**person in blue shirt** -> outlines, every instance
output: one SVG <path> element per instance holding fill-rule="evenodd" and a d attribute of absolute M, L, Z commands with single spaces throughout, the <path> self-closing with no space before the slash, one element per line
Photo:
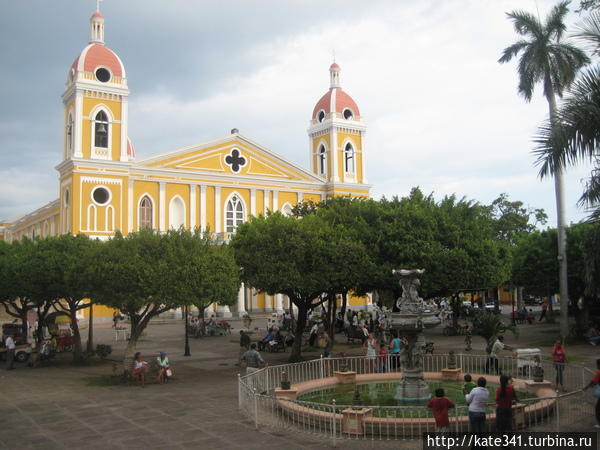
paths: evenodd
<path fill-rule="evenodd" d="M 393 371 L 397 371 L 399 366 L 399 357 L 402 345 L 402 341 L 398 334 L 397 330 L 393 330 L 393 338 L 389 346 L 390 350 L 390 366 Z"/>

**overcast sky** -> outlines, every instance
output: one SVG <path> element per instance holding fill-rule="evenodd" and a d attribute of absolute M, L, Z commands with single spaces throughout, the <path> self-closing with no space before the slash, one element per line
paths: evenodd
<path fill-rule="evenodd" d="M 130 90 L 129 128 L 139 159 L 223 136 L 235 127 L 248 138 L 309 169 L 307 127 L 314 105 L 329 86 L 328 68 L 334 51 L 341 70 L 341 87 L 355 99 L 368 128 L 366 141 L 367 175 L 374 197 L 406 195 L 414 185 L 438 197 L 453 193 L 488 204 L 502 192 L 533 207 L 544 208 L 555 226 L 554 183 L 538 179 L 530 140 L 547 114 L 547 105 L 539 89 L 530 105 L 518 97 L 515 64 L 497 64 L 502 49 L 518 39 L 504 13 L 519 7 L 536 13 L 536 0 L 331 0 L 228 0 L 212 1 L 170 0 L 104 0 L 100 8 L 105 18 L 105 43 L 120 56 L 126 68 Z M 0 219 L 28 212 L 57 198 L 57 166 L 62 154 L 62 94 L 70 65 L 89 40 L 89 17 L 95 8 L 95 0 L 23 0 L 0 1 Z M 586 214 L 575 206 L 590 168 L 569 169 L 566 177 L 568 221 L 580 221 Z M 537 0 L 542 17 L 556 1 Z M 579 17 L 573 13 L 568 20 L 575 22 Z"/>

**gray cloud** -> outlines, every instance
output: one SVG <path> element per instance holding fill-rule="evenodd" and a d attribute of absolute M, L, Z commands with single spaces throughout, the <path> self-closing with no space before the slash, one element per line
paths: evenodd
<path fill-rule="evenodd" d="M 132 94 L 130 102 L 130 132 L 140 158 L 225 135 L 234 126 L 245 135 L 307 168 L 308 160 L 306 130 L 313 106 L 329 85 L 327 71 L 333 48 L 342 67 L 342 85 L 358 103 L 369 127 L 366 141 L 367 171 L 375 196 L 404 195 L 416 184 L 439 195 L 455 192 L 488 203 L 502 191 L 554 215 L 554 200 L 551 182 L 539 182 L 531 153 L 531 137 L 548 109 L 540 93 L 529 106 L 517 97 L 515 67 L 496 64 L 501 50 L 516 39 L 504 12 L 516 8 L 535 10 L 535 2 L 519 0 L 376 1 L 262 1 L 105 0 L 101 7 L 106 19 L 106 42 L 124 61 Z M 67 0 L 3 2 L 0 8 L 0 54 L 3 58 L 0 79 L 0 218 L 27 212 L 55 198 L 57 178 L 53 167 L 60 161 L 62 141 L 62 107 L 60 99 L 69 66 L 88 41 L 88 19 L 96 2 Z M 567 186 L 571 221 L 584 217 L 574 206 L 586 168 L 569 171 Z M 553 2 L 539 0 L 541 15 Z"/>

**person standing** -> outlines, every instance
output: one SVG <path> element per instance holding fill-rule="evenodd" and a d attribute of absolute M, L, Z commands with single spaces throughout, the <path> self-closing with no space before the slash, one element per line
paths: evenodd
<path fill-rule="evenodd" d="M 501 432 L 507 432 L 512 431 L 512 405 L 517 402 L 517 397 L 513 386 L 509 383 L 510 377 L 506 375 L 500 375 L 500 386 L 497 390 L 495 395 L 496 401 L 496 431 Z"/>
<path fill-rule="evenodd" d="M 445 396 L 444 388 L 437 388 L 435 391 L 435 398 L 431 399 L 427 404 L 427 407 L 430 408 L 435 419 L 436 427 L 436 432 L 448 432 L 450 425 L 448 413 L 449 408 L 455 408 L 455 404 Z"/>
<path fill-rule="evenodd" d="M 489 392 L 486 387 L 487 381 L 484 377 L 480 377 L 477 382 L 477 387 L 473 388 L 465 397 L 468 404 L 468 413 L 471 430 L 474 433 L 480 433 L 485 431 L 486 407 L 489 396 Z"/>
<path fill-rule="evenodd" d="M 13 370 L 13 365 L 15 353 L 15 349 L 16 347 L 14 339 L 12 335 L 8 335 L 5 340 L 6 352 L 6 367 L 5 365 L 6 370 Z"/>
<path fill-rule="evenodd" d="M 567 361 L 566 357 L 566 353 L 564 348 L 560 340 L 557 340 L 552 348 L 551 352 L 554 364 L 555 372 L 555 378 L 556 388 L 560 387 L 562 391 L 564 391 L 563 374 L 565 365 Z"/>
<path fill-rule="evenodd" d="M 256 349 L 257 348 L 256 343 L 252 343 L 249 350 L 243 354 L 241 359 L 246 363 L 246 373 L 249 374 L 253 373 L 257 371 L 261 368 L 266 366 L 266 363 L 260 354 Z"/>
<path fill-rule="evenodd" d="M 596 397 L 595 414 L 596 419 L 597 423 L 594 426 L 594 428 L 600 428 L 600 359 L 596 359 L 596 369 L 597 369 L 595 374 L 589 383 L 582 390 L 586 390 L 592 386 L 595 386 L 594 396 Z"/>
<path fill-rule="evenodd" d="M 316 339 L 317 339 L 318 335 L 318 331 L 319 327 L 317 323 L 315 322 L 312 327 L 310 331 L 309 338 L 309 345 L 310 347 L 314 347 Z"/>
<path fill-rule="evenodd" d="M 401 343 L 402 341 L 398 334 L 397 330 L 393 330 L 393 338 L 390 344 L 390 361 L 391 369 L 395 371 L 398 369 L 399 363 L 399 359 L 401 348 Z"/>
<path fill-rule="evenodd" d="M 538 321 L 541 322 L 544 318 L 546 315 L 548 307 L 548 302 L 546 301 L 543 302 L 542 307 L 541 314 Z"/>
<path fill-rule="evenodd" d="M 374 333 L 369 333 L 364 345 L 367 349 L 365 364 L 365 373 L 374 373 L 375 369 L 377 353 L 377 342 L 373 334 Z"/>
<path fill-rule="evenodd" d="M 168 380 L 171 375 L 172 377 L 172 370 L 170 366 L 169 359 L 165 352 L 160 352 L 157 358 L 158 373 L 157 380 L 160 384 L 165 384 Z"/>
<path fill-rule="evenodd" d="M 238 361 L 237 365 L 240 365 L 242 361 L 242 357 L 245 352 L 249 350 L 251 341 L 250 337 L 244 330 L 240 330 L 240 349 L 239 354 Z"/>
<path fill-rule="evenodd" d="M 486 364 L 486 373 L 491 373 L 492 369 L 497 375 L 500 372 L 499 367 L 499 355 L 500 351 L 506 349 L 510 349 L 510 347 L 504 345 L 504 336 L 501 335 L 497 337 L 490 350 L 490 354 L 488 360 Z"/>
<path fill-rule="evenodd" d="M 323 340 L 324 344 L 323 351 L 323 357 L 328 358 L 331 356 L 331 352 L 333 347 L 333 339 L 332 339 L 327 331 L 323 331 Z"/>

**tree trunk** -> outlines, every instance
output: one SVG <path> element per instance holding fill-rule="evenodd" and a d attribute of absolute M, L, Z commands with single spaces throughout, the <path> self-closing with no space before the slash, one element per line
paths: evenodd
<path fill-rule="evenodd" d="M 87 353 L 91 355 L 94 351 L 93 338 L 93 306 L 94 305 L 90 304 L 89 309 L 88 330 L 87 349 Z"/>
<path fill-rule="evenodd" d="M 73 334 L 73 362 L 78 362 L 83 359 L 82 352 L 81 336 L 77 321 L 76 313 L 77 311 L 75 307 L 70 310 L 71 327 Z"/>
<path fill-rule="evenodd" d="M 346 315 L 347 303 L 347 292 L 343 292 L 342 295 L 342 301 L 341 310 L 342 316 L 345 320 Z"/>
<path fill-rule="evenodd" d="M 290 357 L 288 362 L 297 362 L 301 361 L 302 334 L 303 334 L 305 328 L 308 312 L 308 308 L 304 302 L 301 306 L 297 305 L 298 307 L 298 315 L 296 323 L 295 332 L 295 337 L 292 348 Z"/>
<path fill-rule="evenodd" d="M 336 315 L 337 311 L 337 296 L 335 293 L 333 296 L 333 301 L 331 307 L 330 305 L 331 313 L 331 323 L 329 333 L 329 335 L 332 341 L 332 349 L 335 342 L 335 325 L 337 321 Z"/>
<path fill-rule="evenodd" d="M 568 336 L 569 331 L 568 320 L 568 308 L 569 304 L 568 285 L 567 248 L 565 198 L 563 172 L 563 168 L 558 168 L 554 175 L 557 216 L 558 259 L 559 261 L 559 282 L 560 304 L 560 332 L 563 343 Z M 547 97 L 549 105 L 549 113 L 551 126 L 555 127 L 557 109 L 554 89 L 547 89 L 552 86 L 549 78 L 545 79 L 546 87 L 546 92 L 551 93 Z"/>

